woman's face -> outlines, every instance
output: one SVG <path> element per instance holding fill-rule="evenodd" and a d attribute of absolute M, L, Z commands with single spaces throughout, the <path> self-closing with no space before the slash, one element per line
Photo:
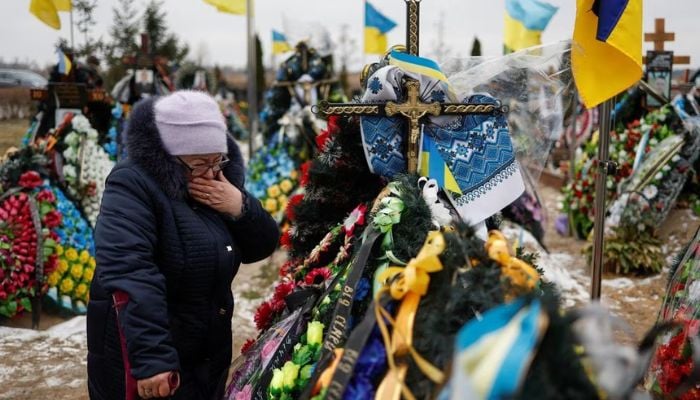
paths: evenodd
<path fill-rule="evenodd" d="M 186 155 L 178 156 L 179 161 L 184 164 L 188 171 L 188 180 L 191 180 L 195 178 L 201 178 L 210 180 L 214 179 L 218 173 L 228 161 L 224 155 L 220 153 L 211 153 L 213 154 L 195 155 Z"/>

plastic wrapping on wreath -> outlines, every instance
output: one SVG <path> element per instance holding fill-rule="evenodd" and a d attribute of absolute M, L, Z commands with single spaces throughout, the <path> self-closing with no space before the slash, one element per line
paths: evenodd
<path fill-rule="evenodd" d="M 656 351 L 646 378 L 646 388 L 661 398 L 688 399 L 695 399 L 700 398 L 700 383 L 693 384 L 687 380 L 693 372 L 694 366 L 693 354 L 696 349 L 693 340 L 697 341 L 700 330 L 700 228 L 694 237 L 679 257 L 676 264 L 672 266 L 672 275 L 668 285 L 664 301 L 660 311 L 657 323 L 674 322 L 679 326 L 658 340 Z"/>
<path fill-rule="evenodd" d="M 255 344 L 234 360 L 230 368 L 231 382 L 226 390 L 225 400 L 248 400 L 253 398 L 260 382 L 267 371 L 272 370 L 268 367 L 280 367 L 272 362 L 276 354 L 283 353 L 282 346 L 289 345 L 289 337 L 298 334 L 293 330 L 298 330 L 300 326 L 299 322 L 302 310 L 298 309 L 291 314 L 277 323 L 256 339 Z"/>
<path fill-rule="evenodd" d="M 530 48 L 500 57 L 474 57 L 467 59 L 454 59 L 443 62 L 441 66 L 454 90 L 461 97 L 477 93 L 485 93 L 500 100 L 505 105 L 509 107 L 509 120 L 511 136 L 516 150 L 516 156 L 526 174 L 533 182 L 537 182 L 554 145 L 564 132 L 564 123 L 566 116 L 573 104 L 574 86 L 570 65 L 570 42 L 564 41 Z"/>
<path fill-rule="evenodd" d="M 618 188 L 619 196 L 612 204 L 609 209 L 609 215 L 606 221 L 606 233 L 610 233 L 611 229 L 624 225 L 631 226 L 641 231 L 657 227 L 663 222 L 674 205 L 688 178 L 692 164 L 697 160 L 700 149 L 700 118 L 695 117 L 684 120 L 686 131 L 670 136 L 663 140 L 651 150 L 629 178 L 622 182 Z"/>

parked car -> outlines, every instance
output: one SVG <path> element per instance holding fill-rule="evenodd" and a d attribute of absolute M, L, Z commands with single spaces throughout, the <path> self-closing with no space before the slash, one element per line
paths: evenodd
<path fill-rule="evenodd" d="M 15 69 L 0 69 L 0 88 L 5 87 L 15 87 L 38 88 L 42 88 L 46 86 L 48 82 L 48 80 L 39 74 L 29 70 Z"/>

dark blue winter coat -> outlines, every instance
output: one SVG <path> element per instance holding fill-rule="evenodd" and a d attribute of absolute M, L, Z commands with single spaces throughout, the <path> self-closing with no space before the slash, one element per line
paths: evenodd
<path fill-rule="evenodd" d="M 126 340 L 131 373 L 135 379 L 144 379 L 165 371 L 178 370 L 181 376 L 181 385 L 174 399 L 210 399 L 223 383 L 231 359 L 233 298 L 230 287 L 240 263 L 251 263 L 268 257 L 276 246 L 279 234 L 276 223 L 253 196 L 247 195 L 247 214 L 237 221 L 188 198 L 185 168 L 166 153 L 154 122 L 153 99 L 141 102 L 133 109 L 127 134 L 129 159 L 116 166 L 108 177 L 95 232 L 97 268 L 90 292 L 87 320 L 88 350 L 88 386 L 91 399 L 124 400 L 124 370 L 112 294 L 117 291 L 127 292 L 130 300 L 118 317 Z M 223 173 L 231 183 L 243 191 L 244 169 L 241 154 L 235 143 L 229 139 L 229 162 Z"/>

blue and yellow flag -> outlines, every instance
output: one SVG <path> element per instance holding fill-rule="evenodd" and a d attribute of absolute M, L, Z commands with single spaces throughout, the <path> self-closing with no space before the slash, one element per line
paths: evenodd
<path fill-rule="evenodd" d="M 539 300 L 535 299 L 528 303 L 521 298 L 510 303 L 490 309 L 479 319 L 475 318 L 459 330 L 456 340 L 456 355 L 453 362 L 453 379 L 464 379 L 470 382 L 471 389 L 478 399 L 501 399 L 514 397 L 525 376 L 536 352 L 537 346 L 548 325 L 548 318 Z M 458 393 L 453 393 L 453 398 L 461 398 Z"/>
<path fill-rule="evenodd" d="M 279 54 L 287 52 L 292 50 L 292 49 L 288 42 L 286 37 L 283 33 L 273 30 L 272 33 L 272 43 L 273 45 L 272 50 L 272 54 Z"/>
<path fill-rule="evenodd" d="M 30 13 L 49 26 L 57 30 L 61 28 L 61 24 L 58 11 L 70 11 L 72 8 L 72 4 L 70 0 L 31 0 L 30 5 Z"/>
<path fill-rule="evenodd" d="M 577 0 L 577 10 L 572 49 L 572 65 L 574 78 L 580 95 L 586 107 L 593 107 L 614 96 L 636 83 L 642 77 L 642 12 L 643 6 L 641 0 Z"/>
<path fill-rule="evenodd" d="M 386 33 L 395 27 L 396 23 L 382 14 L 373 6 L 369 2 L 365 2 L 365 46 L 364 44 L 365 53 L 370 54 L 384 54 L 387 49 L 387 42 Z"/>
<path fill-rule="evenodd" d="M 238 15 L 242 15 L 246 14 L 246 0 L 204 0 L 204 2 L 209 4 L 215 6 L 219 12 L 228 13 Z"/>
<path fill-rule="evenodd" d="M 508 53 L 541 44 L 541 33 L 546 27 L 558 8 L 548 3 L 537 0 L 506 0 L 506 7 L 504 31 L 504 53 Z"/>
<path fill-rule="evenodd" d="M 69 75 L 72 68 L 72 63 L 70 59 L 64 54 L 62 50 L 58 49 L 57 50 L 57 55 L 58 59 L 57 63 L 58 67 L 58 72 L 64 75 Z"/>

